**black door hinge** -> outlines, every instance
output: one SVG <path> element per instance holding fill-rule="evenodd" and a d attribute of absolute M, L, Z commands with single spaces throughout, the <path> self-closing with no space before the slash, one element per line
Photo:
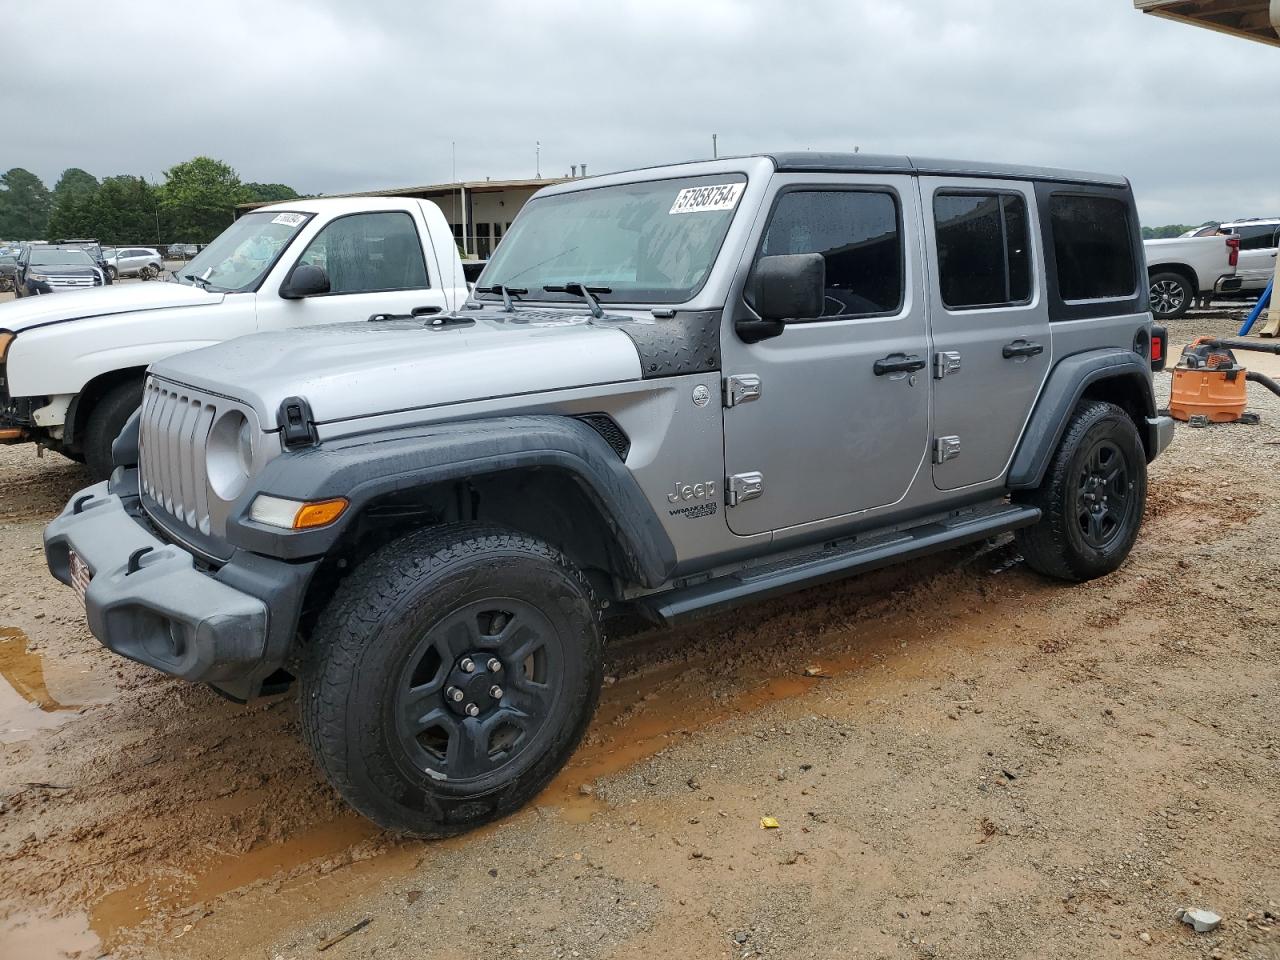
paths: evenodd
<path fill-rule="evenodd" d="M 290 397 L 283 401 L 277 414 L 277 423 L 281 431 L 284 447 L 292 447 L 316 444 L 317 440 L 311 409 L 306 399 L 301 397 Z"/>

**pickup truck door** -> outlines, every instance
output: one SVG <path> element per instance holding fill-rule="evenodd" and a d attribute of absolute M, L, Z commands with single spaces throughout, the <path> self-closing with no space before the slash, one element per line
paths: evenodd
<path fill-rule="evenodd" d="M 435 276 L 436 260 L 428 242 L 425 246 L 426 226 L 411 209 L 370 211 L 338 216 L 321 228 L 298 254 L 290 251 L 291 260 L 273 272 L 272 281 L 259 291 L 257 307 L 258 329 L 269 330 L 305 325 L 367 320 L 373 313 L 407 314 L 418 307 L 441 313 L 448 307 L 440 278 Z M 317 265 L 326 271 L 330 281 L 330 293 L 294 300 L 282 298 L 278 291 L 298 264 Z"/>
<path fill-rule="evenodd" d="M 920 185 L 931 262 L 936 265 L 930 276 L 930 324 L 934 348 L 934 482 L 939 490 L 950 491 L 1002 477 L 1052 364 L 1047 298 L 1037 279 L 1043 275 L 1035 195 L 1028 182 L 921 178 Z"/>
<path fill-rule="evenodd" d="M 734 335 L 733 320 L 755 315 L 741 295 L 730 301 L 723 340 L 723 370 L 727 379 L 724 436 L 728 494 L 727 524 L 735 534 L 748 535 L 843 517 L 901 501 L 924 464 L 929 436 L 928 348 L 917 192 L 912 177 L 887 175 L 840 176 L 799 174 L 775 176 L 746 263 L 747 271 L 759 256 L 817 252 L 826 259 L 826 310 L 821 318 L 788 324 L 781 335 L 750 345 Z M 758 384 L 758 398 L 752 399 L 751 384 Z"/>
<path fill-rule="evenodd" d="M 1275 274 L 1277 248 L 1280 238 L 1280 230 L 1275 223 L 1254 225 L 1243 225 L 1236 228 L 1241 239 L 1239 261 L 1236 275 L 1242 279 L 1245 290 L 1261 290 L 1269 283 Z"/>

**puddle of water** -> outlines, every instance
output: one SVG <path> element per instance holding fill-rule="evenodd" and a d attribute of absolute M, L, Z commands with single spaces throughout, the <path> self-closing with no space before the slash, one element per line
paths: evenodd
<path fill-rule="evenodd" d="M 79 709 L 80 704 L 62 704 L 51 694 L 46 684 L 42 656 L 28 649 L 28 640 L 21 630 L 6 627 L 0 629 L 0 675 L 6 683 L 0 683 L 0 742 L 11 743 L 29 739 L 40 731 L 53 728 L 61 724 L 69 714 Z"/>
<path fill-rule="evenodd" d="M 14 960 L 63 960 L 78 952 L 84 956 L 97 956 L 100 940 L 89 929 L 86 916 L 82 914 L 53 918 L 45 918 L 27 913 L 16 913 L 7 918 L 0 927 L 0 954 Z"/>

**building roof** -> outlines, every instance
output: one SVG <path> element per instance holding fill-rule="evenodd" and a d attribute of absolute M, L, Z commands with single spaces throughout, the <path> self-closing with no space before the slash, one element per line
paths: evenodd
<path fill-rule="evenodd" d="M 1271 0 L 1134 0 L 1135 7 L 1145 13 L 1191 24 L 1280 47 L 1280 5 L 1273 15 Z"/>
<path fill-rule="evenodd" d="M 324 199 L 344 197 L 377 197 L 446 195 L 462 188 L 470 192 L 491 192 L 515 189 L 539 189 L 544 186 L 565 182 L 566 178 L 533 178 L 529 179 L 468 181 L 440 184 L 380 189 L 365 191 L 355 191 L 323 195 L 316 199 Z M 258 201 L 238 204 L 237 209 L 248 210 L 271 205 L 280 201 Z"/>

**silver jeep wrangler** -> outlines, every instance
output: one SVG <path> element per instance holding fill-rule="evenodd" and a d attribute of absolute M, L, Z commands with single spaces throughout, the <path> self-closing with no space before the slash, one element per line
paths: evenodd
<path fill-rule="evenodd" d="M 544 189 L 521 212 L 460 312 L 373 317 L 350 324 L 259 334 L 171 358 L 151 367 L 142 408 L 115 443 L 113 479 L 79 492 L 45 533 L 49 570 L 82 593 L 92 633 L 115 652 L 244 701 L 299 681 L 303 728 L 322 769 L 353 807 L 388 829 L 430 838 L 456 833 L 514 811 L 546 786 L 584 735 L 601 687 L 601 614 L 629 610 L 663 624 L 1013 531 L 1029 566 L 1047 576 L 1078 582 L 1114 571 L 1130 552 L 1143 518 L 1148 464 L 1172 439 L 1172 421 L 1156 414 L 1151 372 L 1164 358 L 1164 332 L 1151 326 L 1138 219 L 1126 179 L 1053 170 L 862 155 L 807 153 L 721 159 L 578 180 Z"/>

